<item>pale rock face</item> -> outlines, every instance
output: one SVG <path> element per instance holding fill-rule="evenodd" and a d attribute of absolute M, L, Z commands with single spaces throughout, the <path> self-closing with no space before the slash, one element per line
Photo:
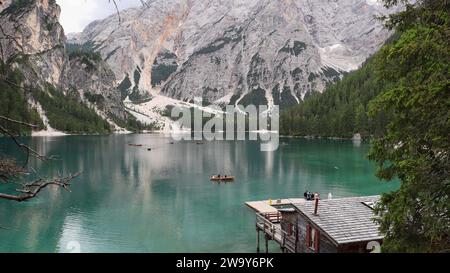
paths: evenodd
<path fill-rule="evenodd" d="M 91 69 L 78 58 L 70 59 L 65 49 L 66 38 L 58 20 L 60 10 L 53 0 L 35 0 L 24 6 L 12 8 L 11 0 L 0 0 L 0 57 L 4 62 L 9 61 L 22 70 L 27 80 L 33 83 L 49 83 L 58 87 L 65 92 L 76 90 L 80 100 L 86 101 L 86 94 L 102 95 L 104 102 L 99 109 L 106 117 L 109 113 L 125 118 L 128 114 L 124 108 L 120 92 L 116 87 L 126 79 L 130 81 L 129 90 L 150 94 L 154 100 L 134 106 L 128 99 L 125 106 L 140 114 L 145 119 L 167 123 L 158 113 L 165 110 L 168 105 L 191 104 L 195 97 L 202 97 L 205 102 L 221 105 L 230 104 L 257 104 L 279 105 L 284 108 L 299 102 L 307 92 L 323 91 L 326 85 L 339 79 L 343 72 L 355 69 L 384 43 L 390 34 L 373 17 L 387 12 L 379 1 L 373 0 L 162 0 L 147 1 L 147 7 L 133 8 L 120 13 L 121 23 L 116 15 L 93 22 L 81 33 L 68 35 L 71 43 L 88 43 L 101 53 L 104 60 L 95 65 L 95 69 Z"/>
<path fill-rule="evenodd" d="M 112 114 L 124 120 L 130 116 L 124 109 L 123 103 L 121 99 L 121 95 L 119 90 L 115 86 L 116 79 L 114 74 L 103 60 L 88 60 L 78 57 L 72 57 L 69 62 L 68 70 L 65 76 L 64 83 L 64 90 L 73 91 L 78 92 L 77 96 L 81 98 L 84 101 L 89 102 L 97 107 L 101 115 L 107 117 L 107 113 Z M 105 116 L 101 113 L 106 113 Z"/>
<path fill-rule="evenodd" d="M 72 43 L 92 43 L 111 67 L 119 82 L 127 76 L 140 91 L 169 96 L 178 100 L 189 101 L 200 96 L 210 104 L 243 103 L 278 104 L 284 107 L 297 103 L 308 92 L 323 91 L 326 85 L 339 79 L 344 72 L 356 69 L 383 44 L 390 34 L 374 17 L 387 12 L 381 3 L 375 0 L 285 0 L 281 1 L 263 0 L 148 0 L 148 7 L 133 8 L 122 12 L 120 25 L 116 15 L 91 23 L 81 34 L 73 35 Z"/>
<path fill-rule="evenodd" d="M 92 60 L 78 56 L 69 57 L 65 47 L 66 41 L 63 28 L 59 23 L 60 8 L 54 0 L 32 0 L 16 5 L 10 1 L 2 2 L 0 14 L 0 60 L 20 70 L 24 77 L 25 83 L 30 86 L 39 87 L 46 91 L 46 85 L 51 84 L 64 93 L 74 95 L 78 99 L 95 108 L 98 114 L 108 120 L 111 114 L 125 121 L 130 116 L 123 104 L 120 92 L 117 88 L 115 75 L 111 70 L 106 62 L 99 60 Z M 30 107 L 35 108 L 39 111 L 40 107 L 33 99 L 29 97 Z M 91 101 L 96 100 L 95 104 L 88 101 L 87 94 L 91 95 Z"/>
<path fill-rule="evenodd" d="M 0 58 L 5 62 L 15 57 L 18 53 L 22 55 L 28 56 L 28 61 L 33 69 L 29 71 L 28 80 L 34 80 L 41 79 L 56 86 L 60 85 L 65 65 L 65 38 L 63 29 L 58 21 L 60 13 L 60 8 L 50 0 L 36 0 L 22 6 L 16 7 L 11 3 L 4 8 L 1 12 L 0 21 L 2 38 L 0 42 Z M 20 66 L 21 62 L 17 62 Z"/>

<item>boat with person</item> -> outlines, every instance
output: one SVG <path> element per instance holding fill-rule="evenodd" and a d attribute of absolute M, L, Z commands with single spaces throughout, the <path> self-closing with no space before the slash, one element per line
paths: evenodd
<path fill-rule="evenodd" d="M 210 180 L 212 181 L 225 182 L 232 182 L 236 179 L 234 178 L 236 177 L 232 176 L 223 175 L 225 176 L 218 175 L 214 175 L 216 176 L 211 176 Z"/>

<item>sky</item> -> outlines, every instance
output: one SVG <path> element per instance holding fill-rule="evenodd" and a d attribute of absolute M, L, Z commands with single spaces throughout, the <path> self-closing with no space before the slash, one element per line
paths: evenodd
<path fill-rule="evenodd" d="M 114 4 L 108 0 L 56 0 L 57 4 L 61 7 L 61 14 L 60 21 L 65 31 L 65 33 L 80 32 L 91 22 L 98 19 L 102 19 L 116 12 Z M 120 10 L 141 5 L 140 0 L 116 0 L 117 3 Z"/>

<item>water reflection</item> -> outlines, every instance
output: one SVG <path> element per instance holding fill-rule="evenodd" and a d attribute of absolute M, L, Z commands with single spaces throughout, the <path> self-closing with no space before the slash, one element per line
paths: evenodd
<path fill-rule="evenodd" d="M 360 147 L 362 142 L 362 140 L 360 139 L 352 139 L 352 142 L 355 147 Z"/>
<path fill-rule="evenodd" d="M 26 203 L 18 204 L 0 200 L 0 226 L 12 227 L 7 231 L 0 231 L 0 252 L 68 252 L 68 244 L 73 241 L 79 242 L 82 252 L 254 252 L 254 215 L 243 206 L 244 201 L 273 198 L 300 197 L 306 189 L 327 194 L 331 192 L 334 197 L 377 193 L 395 188 L 396 184 L 381 184 L 372 174 L 375 168 L 364 158 L 368 147 L 363 143 L 355 147 L 351 142 L 285 139 L 277 151 L 269 153 L 260 151 L 260 143 L 248 141 L 228 141 L 206 142 L 200 145 L 193 141 L 181 141 L 172 143 L 172 139 L 156 135 L 130 135 L 126 136 L 65 137 L 25 139 L 29 143 L 45 154 L 59 155 L 63 159 L 46 164 L 34 160 L 30 163 L 44 176 L 49 177 L 82 171 L 80 178 L 74 181 L 71 194 L 52 187 L 39 198 Z M 209 176 L 217 173 L 237 176 L 234 183 L 218 184 L 209 182 Z M 13 155 L 17 151 L 11 147 L 6 139 L 0 139 L 0 150 Z M 129 143 L 142 144 L 142 147 L 129 146 Z"/>

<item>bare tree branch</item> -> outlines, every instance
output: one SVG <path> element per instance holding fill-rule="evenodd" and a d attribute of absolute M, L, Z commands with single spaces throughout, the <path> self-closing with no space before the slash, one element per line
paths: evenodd
<path fill-rule="evenodd" d="M 0 199 L 11 200 L 21 202 L 26 201 L 35 197 L 44 189 L 50 186 L 57 186 L 62 188 L 67 191 L 70 191 L 71 181 L 80 175 L 79 173 L 65 177 L 59 177 L 48 180 L 40 178 L 32 182 L 26 183 L 19 183 L 20 179 L 14 179 L 20 176 L 28 174 L 26 166 L 28 166 L 30 155 L 42 161 L 55 158 L 52 156 L 44 156 L 34 149 L 22 143 L 16 138 L 16 134 L 9 128 L 9 123 L 34 129 L 40 127 L 33 124 L 23 121 L 16 120 L 12 118 L 0 115 L 0 135 L 6 136 L 13 140 L 16 146 L 26 152 L 26 160 L 23 167 L 18 166 L 14 159 L 0 158 L 0 182 L 17 184 L 20 186 L 16 190 L 17 194 L 0 193 Z M 3 25 L 0 25 L 0 62 L 7 62 L 5 54 L 9 54 L 4 51 L 4 46 L 8 47 L 15 46 L 23 54 L 25 54 L 23 46 L 21 42 L 21 37 L 15 37 L 20 25 L 14 27 L 15 33 L 11 34 L 5 32 Z M 0 76 L 0 80 L 9 85 L 17 87 L 27 92 L 27 88 L 8 79 L 7 74 Z M 119 12 L 116 0 L 108 0 L 114 2 L 117 11 Z M 1 226 L 0 229 L 7 229 Z M 121 21 L 119 15 L 119 22 Z"/>
<path fill-rule="evenodd" d="M 58 186 L 70 192 L 70 181 L 72 180 L 80 175 L 79 173 L 62 178 L 56 178 L 47 181 L 41 178 L 33 182 L 21 184 L 20 188 L 15 190 L 20 194 L 17 195 L 0 193 L 0 199 L 4 199 L 21 202 L 26 201 L 35 197 L 44 189 L 49 186 Z M 22 174 L 28 174 L 24 167 L 18 167 L 13 159 L 0 159 L 0 179 L 7 183 L 11 177 L 15 177 Z M 18 147 L 24 149 L 27 154 L 26 165 L 28 164 L 29 156 L 31 155 L 43 161 L 55 158 L 42 155 L 30 147 L 18 141 L 14 134 L 4 127 L 0 125 L 0 133 L 10 137 Z M 32 128 L 36 127 L 34 125 L 2 116 L 0 116 L 0 120 L 6 121 L 10 123 L 27 126 Z"/>
<path fill-rule="evenodd" d="M 22 185 L 24 186 L 20 189 L 15 190 L 23 194 L 17 195 L 0 193 L 0 199 L 4 199 L 21 202 L 26 201 L 35 197 L 44 189 L 49 186 L 58 186 L 70 192 L 70 183 L 72 180 L 80 175 L 80 173 L 76 173 L 67 177 L 61 178 L 56 178 L 52 180 L 47 181 L 43 181 L 42 179 L 29 183 Z"/>
<path fill-rule="evenodd" d="M 119 25 L 121 22 L 121 20 L 120 11 L 118 7 L 117 0 L 109 0 L 109 3 L 113 2 L 112 3 L 114 4 L 119 21 Z M 147 8 L 149 7 L 148 3 L 144 0 L 140 0 L 140 1 L 142 5 L 143 6 Z"/>
<path fill-rule="evenodd" d="M 119 12 L 118 6 L 116 2 L 116 0 L 109 0 L 109 4 L 110 3 L 112 2 L 114 5 L 115 6 L 119 21 L 119 25 L 121 23 L 120 10 Z"/>
<path fill-rule="evenodd" d="M 148 8 L 149 7 L 148 3 L 144 0 L 140 0 L 141 4 L 145 7 Z"/>
<path fill-rule="evenodd" d="M 28 172 L 22 167 L 17 166 L 15 160 L 6 158 L 0 158 L 0 179 L 4 181 L 6 183 L 8 182 L 10 178 L 19 176 L 20 175 L 28 174 Z"/>
<path fill-rule="evenodd" d="M 49 186 L 58 186 L 70 192 L 70 181 L 72 180 L 80 175 L 79 173 L 62 178 L 55 178 L 51 180 L 45 180 L 41 178 L 35 181 L 28 183 L 20 184 L 20 188 L 15 190 L 20 194 L 10 194 L 0 193 L 0 199 L 4 199 L 21 202 L 26 201 L 35 197 L 44 189 Z M 16 177 L 20 175 L 27 174 L 25 167 L 28 163 L 30 154 L 40 160 L 45 161 L 49 159 L 54 159 L 54 157 L 42 155 L 30 147 L 18 141 L 15 135 L 6 128 L 0 125 L 0 133 L 11 138 L 18 147 L 25 150 L 27 154 L 27 158 L 24 167 L 18 167 L 14 160 L 8 159 L 0 159 L 0 179 L 7 183 L 12 177 Z M 6 117 L 0 115 L 0 120 L 15 124 L 22 125 L 33 128 L 36 126 L 31 124 Z"/>
<path fill-rule="evenodd" d="M 45 161 L 52 158 L 52 157 L 42 155 L 30 147 L 18 141 L 15 135 L 7 129 L 4 127 L 0 125 L 0 134 L 1 134 L 5 135 L 11 138 L 18 147 L 23 149 L 26 153 L 27 155 L 26 164 L 28 163 L 30 155 L 39 159 L 43 161 Z"/>
<path fill-rule="evenodd" d="M 0 119 L 3 120 L 14 123 L 21 125 L 22 125 L 34 128 L 38 128 L 38 126 L 28 123 L 21 121 L 16 120 L 3 116 L 0 115 Z"/>

